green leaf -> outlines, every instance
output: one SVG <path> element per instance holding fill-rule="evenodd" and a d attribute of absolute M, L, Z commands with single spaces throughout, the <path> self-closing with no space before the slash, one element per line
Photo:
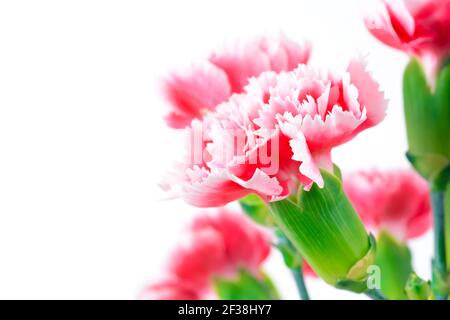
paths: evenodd
<path fill-rule="evenodd" d="M 438 174 L 442 169 L 450 163 L 450 65 L 445 66 L 439 71 L 434 92 L 430 88 L 424 71 L 418 60 L 414 59 L 409 63 L 405 71 L 403 84 L 404 96 L 404 108 L 409 148 L 408 157 L 413 165 L 419 173 L 429 180 L 433 179 L 433 175 Z"/>
<path fill-rule="evenodd" d="M 221 278 L 214 278 L 214 289 L 218 296 L 222 300 L 276 300 L 280 299 L 279 295 L 270 278 L 265 274 L 261 272 L 258 278 L 251 273 L 243 269 L 238 272 L 235 278 L 231 279 Z"/>
<path fill-rule="evenodd" d="M 265 202 L 258 196 L 254 194 L 251 194 L 239 200 L 239 203 L 244 212 L 254 221 L 259 224 L 266 226 L 273 226 L 273 220 L 270 214 L 269 209 Z"/>
<path fill-rule="evenodd" d="M 380 269 L 381 273 L 381 290 L 389 299 L 398 300 L 403 300 L 407 299 L 404 289 L 412 270 L 411 254 L 406 244 L 398 242 L 397 240 L 386 231 L 381 231 L 378 236 L 377 242 L 376 263 Z"/>
<path fill-rule="evenodd" d="M 275 221 L 278 226 L 319 276 L 328 283 L 334 285 L 337 281 L 346 279 L 349 271 L 369 252 L 370 244 L 369 237 L 360 219 L 343 190 L 341 181 L 337 177 L 326 171 L 321 171 L 325 184 L 323 190 L 314 184 L 309 192 L 301 192 L 298 200 L 289 198 L 281 201 L 271 203 L 270 207 Z M 358 281 L 362 279 L 350 279 Z"/>

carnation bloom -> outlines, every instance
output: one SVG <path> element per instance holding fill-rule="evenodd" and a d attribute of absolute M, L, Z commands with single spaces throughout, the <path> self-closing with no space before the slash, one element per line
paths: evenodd
<path fill-rule="evenodd" d="M 301 183 L 308 190 L 315 181 L 321 188 L 323 184 L 320 168 L 332 169 L 331 156 L 332 148 L 346 142 L 363 130 L 375 125 L 384 118 L 387 103 L 376 82 L 366 70 L 365 62 L 361 59 L 353 59 L 345 72 L 341 77 L 303 65 L 290 72 L 265 72 L 257 78 L 253 78 L 242 94 L 233 96 L 204 118 L 203 122 L 194 121 L 188 131 L 191 143 L 188 149 L 189 155 L 182 166 L 178 168 L 177 175 L 167 180 L 163 187 L 176 193 L 192 205 L 200 207 L 217 207 L 238 199 L 250 193 L 254 193 L 269 201 L 281 200 L 297 190 Z"/>
<path fill-rule="evenodd" d="M 344 181 L 344 188 L 355 208 L 365 224 L 370 228 L 377 230 L 383 229 L 388 231 L 400 241 L 420 236 L 427 231 L 431 223 L 431 207 L 427 183 L 422 178 L 412 171 L 408 170 L 400 171 L 377 171 L 373 170 L 368 172 L 359 172 L 348 175 Z"/>
<path fill-rule="evenodd" d="M 394 48 L 399 49 L 411 54 L 421 57 L 426 64 L 427 68 L 430 73 L 434 74 L 436 67 L 448 56 L 450 49 L 450 0 L 381 0 L 382 4 L 377 12 L 366 19 L 366 26 L 373 35 L 381 41 Z"/>
<path fill-rule="evenodd" d="M 281 35 L 275 38 L 259 37 L 247 42 L 238 43 L 221 51 L 215 52 L 204 62 L 196 65 L 184 73 L 173 74 L 164 82 L 163 90 L 171 105 L 172 109 L 166 119 L 168 125 L 174 128 L 183 128 L 190 124 L 193 119 L 202 118 L 207 111 L 214 110 L 217 105 L 227 100 L 232 93 L 241 93 L 249 78 L 260 75 L 262 72 L 271 70 L 276 72 L 292 70 L 299 64 L 306 63 L 309 58 L 311 48 L 308 43 L 300 44 L 296 43 Z"/>
<path fill-rule="evenodd" d="M 246 216 L 222 209 L 214 215 L 201 215 L 194 220 L 181 244 L 172 254 L 166 271 L 168 275 L 159 283 L 150 285 L 142 294 L 142 298 L 151 297 L 185 297 L 195 299 L 207 296 L 211 291 L 212 281 L 215 277 L 232 279 L 239 271 L 243 269 L 252 273 L 258 278 L 261 265 L 270 253 L 269 234 L 255 224 Z"/>

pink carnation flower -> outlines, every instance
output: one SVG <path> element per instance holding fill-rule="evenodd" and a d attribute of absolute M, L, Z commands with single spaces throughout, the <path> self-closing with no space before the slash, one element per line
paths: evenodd
<path fill-rule="evenodd" d="M 412 171 L 407 170 L 401 171 L 377 171 L 372 171 L 355 173 L 345 177 L 344 184 L 344 188 L 359 215 L 368 227 L 376 230 L 385 229 L 402 241 L 408 239 L 420 236 L 429 229 L 431 222 L 431 207 L 427 183 L 419 176 Z"/>
<path fill-rule="evenodd" d="M 321 188 L 324 184 L 319 168 L 332 169 L 331 153 L 332 148 L 344 143 L 362 131 L 377 124 L 384 118 L 387 103 L 376 82 L 366 70 L 365 62 L 360 59 L 353 59 L 349 65 L 345 73 L 340 77 L 302 65 L 291 72 L 267 72 L 250 81 L 243 94 L 232 96 L 229 101 L 218 106 L 215 112 L 208 114 L 202 122 L 194 121 L 187 132 L 190 139 L 189 155 L 175 175 L 166 181 L 163 187 L 174 192 L 190 204 L 200 207 L 217 207 L 238 199 L 250 193 L 255 193 L 269 201 L 281 200 L 297 190 L 301 183 L 307 190 L 315 181 Z"/>
<path fill-rule="evenodd" d="M 194 299 L 202 298 L 209 295 L 211 291 L 211 282 L 214 277 L 231 278 L 242 268 L 253 273 L 258 277 L 261 265 L 270 253 L 269 234 L 257 226 L 244 215 L 233 213 L 222 209 L 215 215 L 202 215 L 194 220 L 187 233 L 187 237 L 174 252 L 171 257 L 166 271 L 168 275 L 166 280 L 151 285 L 143 292 L 142 297 L 160 297 L 178 299 L 183 296 Z"/>
<path fill-rule="evenodd" d="M 190 70 L 184 73 L 173 74 L 165 81 L 163 89 L 173 109 L 166 118 L 168 125 L 174 128 L 183 128 L 189 125 L 193 119 L 201 119 L 207 111 L 214 110 L 217 105 L 225 101 L 234 93 L 241 93 L 249 78 L 260 75 L 262 72 L 271 70 L 276 72 L 292 70 L 299 64 L 306 63 L 309 58 L 311 47 L 307 44 L 298 44 L 281 35 L 276 38 L 259 37 L 244 43 L 238 43 L 233 46 L 222 51 L 214 53 L 203 63 L 195 66 Z"/>
<path fill-rule="evenodd" d="M 450 50 L 450 0 L 381 0 L 382 4 L 377 12 L 366 19 L 366 26 L 373 35 L 381 41 L 394 48 L 402 50 L 410 54 L 417 55 L 423 59 L 430 74 L 434 74 L 435 70 L 439 65 L 447 56 Z"/>

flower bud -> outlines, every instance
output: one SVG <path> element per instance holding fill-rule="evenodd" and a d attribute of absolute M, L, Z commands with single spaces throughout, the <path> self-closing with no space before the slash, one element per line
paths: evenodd
<path fill-rule="evenodd" d="M 406 284 L 405 289 L 406 294 L 409 300 L 430 300 L 432 296 L 432 292 L 431 288 L 430 283 L 429 281 L 425 281 L 419 277 L 414 273 L 412 273 L 409 278 Z"/>
<path fill-rule="evenodd" d="M 436 83 L 434 90 L 431 89 L 421 64 L 414 58 L 409 64 L 405 71 L 404 78 L 404 109 L 406 121 L 408 143 L 409 145 L 408 157 L 415 169 L 427 179 L 431 181 L 450 164 L 450 65 L 443 66 L 438 73 Z"/>
<path fill-rule="evenodd" d="M 275 222 L 313 269 L 323 280 L 332 285 L 354 291 L 361 292 L 366 290 L 367 268 L 375 262 L 374 243 L 344 192 L 341 181 L 331 173 L 322 170 L 324 181 L 324 189 L 314 185 L 309 192 L 301 190 L 297 199 L 292 197 L 270 204 Z"/>
<path fill-rule="evenodd" d="M 400 242 L 387 231 L 383 230 L 379 234 L 377 238 L 376 265 L 380 268 L 381 274 L 381 291 L 385 294 L 387 298 L 395 300 L 403 300 L 407 299 L 404 289 L 412 271 L 411 254 L 406 244 Z"/>
<path fill-rule="evenodd" d="M 250 272 L 246 271 L 245 269 L 241 269 L 233 278 L 220 277 L 216 277 L 213 282 L 214 291 L 221 300 L 279 300 L 280 297 L 270 278 L 265 273 L 261 272 L 256 276 Z"/>

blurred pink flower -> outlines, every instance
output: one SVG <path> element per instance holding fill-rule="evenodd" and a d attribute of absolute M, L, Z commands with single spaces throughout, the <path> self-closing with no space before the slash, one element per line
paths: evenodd
<path fill-rule="evenodd" d="M 306 261 L 303 261 L 303 273 L 305 277 L 317 278 L 317 275 L 311 267 Z"/>
<path fill-rule="evenodd" d="M 301 65 L 292 72 L 264 72 L 260 77 L 251 79 L 243 94 L 233 96 L 225 103 L 218 106 L 215 112 L 208 114 L 202 122 L 194 121 L 187 131 L 192 141 L 199 137 L 202 141 L 189 144 L 188 151 L 189 155 L 174 177 L 166 180 L 162 187 L 173 192 L 192 205 L 200 207 L 217 207 L 238 199 L 250 193 L 255 193 L 269 201 L 281 200 L 297 190 L 301 183 L 307 190 L 315 182 L 322 188 L 323 181 L 319 168 L 332 169 L 331 149 L 351 139 L 361 131 L 377 124 L 384 119 L 387 103 L 376 82 L 366 70 L 365 62 L 361 59 L 353 59 L 342 77 Z M 200 160 L 196 155 L 200 154 Z"/>
<path fill-rule="evenodd" d="M 308 61 L 311 49 L 309 43 L 298 44 L 281 35 L 275 38 L 259 37 L 247 42 L 238 43 L 221 51 L 214 53 L 204 62 L 195 66 L 190 70 L 183 73 L 173 74 L 163 83 L 163 90 L 171 105 L 172 109 L 166 119 L 169 126 L 175 128 L 183 128 L 189 125 L 193 119 L 201 119 L 207 111 L 214 110 L 217 105 L 227 100 L 232 93 L 240 93 L 248 82 L 249 78 L 260 75 L 262 72 L 271 70 L 276 72 L 292 70 L 298 65 Z"/>
<path fill-rule="evenodd" d="M 398 171 L 378 171 L 374 170 L 367 172 L 360 172 L 348 175 L 344 180 L 344 188 L 355 208 L 358 213 L 367 227 L 377 230 L 385 229 L 402 241 L 420 236 L 429 229 L 431 222 L 431 207 L 427 184 L 422 178 L 412 171 L 408 170 Z"/>
<path fill-rule="evenodd" d="M 438 66 L 447 56 L 450 52 L 450 0 L 381 0 L 381 4 L 378 11 L 366 18 L 366 26 L 373 35 L 381 41 L 394 48 L 402 50 L 410 54 L 421 57 L 429 73 L 433 74 Z"/>
<path fill-rule="evenodd" d="M 171 255 L 166 271 L 170 280 L 164 280 L 159 283 L 150 285 L 143 293 L 141 297 L 175 297 L 186 297 L 194 299 L 206 297 L 211 291 L 211 282 L 214 277 L 231 278 L 242 268 L 258 276 L 261 265 L 270 253 L 270 238 L 269 233 L 254 224 L 250 219 L 243 215 L 220 209 L 215 215 L 201 215 L 194 220 L 181 244 Z"/>
<path fill-rule="evenodd" d="M 140 295 L 139 298 L 143 300 L 199 300 L 200 298 L 199 293 L 191 287 L 185 284 L 178 279 L 171 278 L 173 279 L 166 279 L 154 284 L 147 286 Z"/>

